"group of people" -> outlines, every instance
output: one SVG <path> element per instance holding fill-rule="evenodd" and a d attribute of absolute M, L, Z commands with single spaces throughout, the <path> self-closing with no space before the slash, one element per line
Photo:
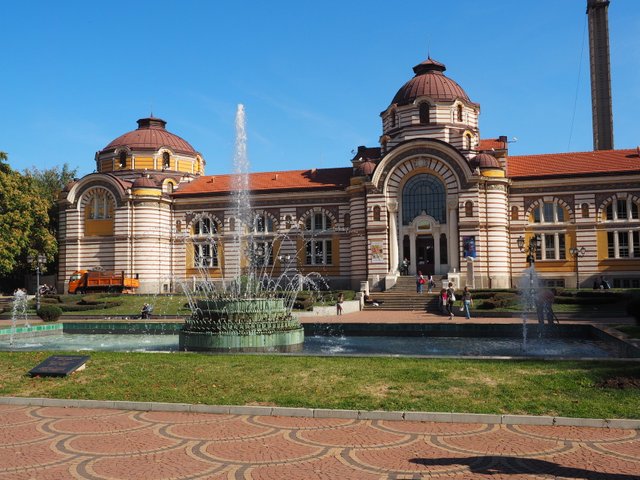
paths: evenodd
<path fill-rule="evenodd" d="M 424 287 L 426 284 L 428 289 L 428 293 L 432 293 L 432 291 L 436 284 L 431 275 L 424 276 L 421 271 L 418 271 L 416 278 L 416 292 L 420 294 L 423 293 Z"/>
<path fill-rule="evenodd" d="M 442 312 L 449 315 L 449 319 L 453 319 L 455 315 L 454 312 L 455 303 L 457 299 L 455 292 L 455 289 L 452 282 L 448 282 L 447 288 L 442 288 L 440 292 L 440 307 Z M 462 292 L 460 300 L 461 300 L 460 312 L 464 313 L 467 319 L 471 319 L 470 312 L 471 306 L 473 305 L 473 301 L 471 293 L 468 287 L 465 286 Z"/>

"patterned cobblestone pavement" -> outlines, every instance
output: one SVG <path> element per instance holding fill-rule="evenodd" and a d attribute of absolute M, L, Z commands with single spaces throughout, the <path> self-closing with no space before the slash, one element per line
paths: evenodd
<path fill-rule="evenodd" d="M 0 405 L 0 480 L 125 479 L 265 479 L 382 479 L 391 480 L 443 478 L 450 479 L 604 479 L 623 480 L 640 479 L 640 431 L 626 429 L 466 423 L 450 423 L 238 415 L 64 407 Z"/>

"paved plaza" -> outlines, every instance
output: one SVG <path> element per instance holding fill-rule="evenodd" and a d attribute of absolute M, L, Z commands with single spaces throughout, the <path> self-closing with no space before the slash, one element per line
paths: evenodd
<path fill-rule="evenodd" d="M 14 480 L 111 479 L 274 479 L 386 479 L 390 480 L 443 478 L 452 479 L 604 479 L 627 480 L 640 478 L 640 431 L 636 429 L 596 428 L 545 425 L 366 420 L 347 418 L 316 418 L 285 416 L 201 413 L 178 411 L 155 411 L 23 405 L 0 405 L 0 479 Z"/>

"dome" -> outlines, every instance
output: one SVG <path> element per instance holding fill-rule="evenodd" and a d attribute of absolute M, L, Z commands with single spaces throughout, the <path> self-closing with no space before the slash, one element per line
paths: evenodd
<path fill-rule="evenodd" d="M 367 159 L 357 167 L 357 171 L 360 175 L 364 176 L 368 176 L 372 175 L 377 165 L 376 163 L 368 159 Z"/>
<path fill-rule="evenodd" d="M 470 164 L 473 169 L 477 168 L 484 169 L 490 168 L 491 169 L 501 169 L 502 167 L 499 161 L 495 157 L 490 154 L 486 153 L 481 153 L 474 157 L 470 160 Z"/>
<path fill-rule="evenodd" d="M 113 151 L 120 147 L 127 147 L 131 150 L 147 150 L 156 151 L 163 147 L 169 148 L 176 153 L 181 153 L 194 155 L 198 154 L 190 144 L 180 137 L 170 132 L 165 129 L 166 121 L 153 117 L 149 117 L 137 120 L 138 125 L 137 129 L 124 134 L 114 140 L 105 147 L 100 153 Z"/>
<path fill-rule="evenodd" d="M 145 176 L 144 176 L 137 178 L 133 183 L 132 188 L 136 189 L 141 188 L 159 188 L 157 184 L 151 179 Z"/>
<path fill-rule="evenodd" d="M 403 105 L 411 103 L 420 97 L 424 96 L 429 97 L 437 102 L 444 101 L 453 101 L 459 98 L 469 102 L 469 98 L 464 90 L 453 80 L 445 76 L 443 73 L 446 69 L 445 65 L 429 58 L 427 60 L 414 67 L 415 76 L 401 87 L 392 100 L 392 104 Z"/>

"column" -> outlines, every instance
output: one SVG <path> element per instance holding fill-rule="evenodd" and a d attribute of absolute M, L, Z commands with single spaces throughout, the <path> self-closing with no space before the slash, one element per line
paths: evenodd
<path fill-rule="evenodd" d="M 410 242 L 410 267 L 409 269 L 411 274 L 416 275 L 417 273 L 417 269 L 416 246 L 416 235 L 414 231 L 409 232 Z"/>
<path fill-rule="evenodd" d="M 434 254 L 434 272 L 437 276 L 447 272 L 442 272 L 442 268 L 440 258 L 441 258 L 440 243 L 440 238 L 441 234 L 440 229 L 434 230 L 432 229 L 433 234 Z"/>
<path fill-rule="evenodd" d="M 399 260 L 398 251 L 398 235 L 396 219 L 398 208 L 398 202 L 394 200 L 390 200 L 387 204 L 387 209 L 389 213 L 389 244 L 390 266 L 390 273 L 395 274 L 398 270 L 398 264 Z"/>
<path fill-rule="evenodd" d="M 459 261 L 459 241 L 457 215 L 458 202 L 456 198 L 447 202 L 448 208 L 449 225 L 448 229 L 449 233 L 448 238 L 448 252 L 449 268 L 451 272 L 455 267 L 458 272 L 460 270 Z"/>

